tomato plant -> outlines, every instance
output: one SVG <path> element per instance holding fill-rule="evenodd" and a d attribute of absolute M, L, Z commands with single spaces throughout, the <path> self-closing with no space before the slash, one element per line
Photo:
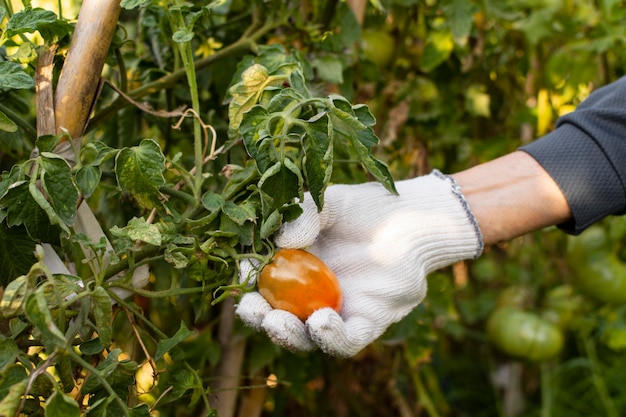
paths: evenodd
<path fill-rule="evenodd" d="M 429 293 L 423 304 L 357 357 L 339 362 L 316 352 L 295 355 L 273 346 L 264 335 L 242 327 L 233 316 L 233 307 L 244 288 L 236 279 L 241 258 L 267 259 L 272 253 L 272 236 L 282 223 L 298 216 L 301 193 L 309 190 L 321 208 L 326 185 L 378 180 L 393 192 L 393 178 L 407 178 L 437 169 L 453 172 L 506 153 L 550 130 L 559 115 L 571 110 L 595 88 L 623 75 L 626 62 L 623 33 L 626 11 L 619 2 L 478 2 L 471 0 L 310 1 L 236 0 L 201 2 L 142 0 L 25 1 L 0 1 L 0 282 L 3 292 L 0 302 L 0 409 L 6 415 L 128 415 L 135 416 L 336 415 L 338 410 L 356 416 L 398 415 L 414 409 L 431 416 L 564 415 L 571 417 L 617 417 L 626 406 L 623 370 L 626 365 L 626 314 L 609 279 L 620 275 L 626 252 L 624 222 L 611 218 L 602 224 L 605 245 L 578 253 L 567 246 L 585 244 L 593 229 L 571 240 L 552 229 L 487 248 L 481 259 L 445 268 L 429 277 Z M 563 351 L 548 363 L 517 360 L 492 348 L 484 327 L 497 305 L 511 303 L 547 320 L 566 334 Z M 106 31 L 84 35 L 94 24 L 78 25 L 89 9 L 100 17 L 107 5 Z M 377 48 L 370 49 L 370 33 L 376 33 Z M 365 5 L 362 16 L 350 8 Z M 77 64 L 77 50 L 88 55 Z M 510 375 L 505 384 L 494 375 Z"/>
<path fill-rule="evenodd" d="M 272 258 L 271 262 L 262 269 L 257 280 L 257 287 L 259 292 L 269 303 L 273 307 L 291 312 L 304 321 L 315 311 L 321 308 L 330 307 L 336 311 L 340 310 L 342 302 L 341 288 L 337 279 L 332 270 L 313 254 L 300 249 L 279 249 Z"/>

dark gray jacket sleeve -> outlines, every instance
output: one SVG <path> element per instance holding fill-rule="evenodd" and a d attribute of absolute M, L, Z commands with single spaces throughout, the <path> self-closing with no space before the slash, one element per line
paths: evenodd
<path fill-rule="evenodd" d="M 563 230 L 571 234 L 578 234 L 594 223 L 609 215 L 620 215 L 626 213 L 626 76 L 617 81 L 596 90 L 571 113 L 559 118 L 553 132 L 519 149 L 534 157 L 554 179 L 564 194 L 573 214 L 573 220 L 560 226 Z"/>

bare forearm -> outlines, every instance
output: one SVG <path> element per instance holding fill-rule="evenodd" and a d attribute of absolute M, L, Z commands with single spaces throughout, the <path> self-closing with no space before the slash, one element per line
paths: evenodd
<path fill-rule="evenodd" d="M 459 185 L 480 227 L 485 244 L 492 244 L 513 238 L 547 226 L 563 223 L 571 217 L 570 209 L 560 189 L 547 172 L 528 153 L 517 151 L 452 175 Z"/>

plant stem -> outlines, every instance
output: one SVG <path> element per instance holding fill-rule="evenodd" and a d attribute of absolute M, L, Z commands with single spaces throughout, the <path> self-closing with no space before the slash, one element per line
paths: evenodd
<path fill-rule="evenodd" d="M 605 382 L 602 376 L 602 372 L 599 366 L 599 363 L 595 346 L 589 337 L 581 337 L 582 341 L 589 361 L 593 385 L 597 392 L 607 417 L 619 417 L 613 401 L 610 396 Z"/>
<path fill-rule="evenodd" d="M 129 410 L 127 406 L 117 394 L 105 378 L 101 376 L 96 368 L 86 361 L 78 354 L 71 349 L 68 349 L 67 351 L 72 360 L 73 360 L 86 370 L 96 377 L 109 394 L 118 404 L 121 408 L 125 415 L 130 415 Z"/>
<path fill-rule="evenodd" d="M 190 41 L 177 42 L 177 44 L 182 61 L 188 84 L 191 100 L 192 108 L 197 115 L 200 115 L 200 105 L 198 93 L 196 74 L 196 69 L 194 64 L 193 53 Z M 195 177 L 194 196 L 198 199 L 200 194 L 203 180 L 202 128 L 198 120 L 194 117 L 193 121 L 194 129 L 194 155 L 196 172 Z M 180 8 L 174 11 L 174 21 L 172 22 L 176 29 L 186 29 L 186 25 Z"/>

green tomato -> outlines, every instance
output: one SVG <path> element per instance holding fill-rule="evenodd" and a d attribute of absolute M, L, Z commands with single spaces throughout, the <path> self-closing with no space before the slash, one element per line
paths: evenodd
<path fill-rule="evenodd" d="M 361 39 L 361 46 L 364 56 L 381 68 L 388 66 L 390 64 L 393 57 L 395 43 L 395 39 L 387 32 L 383 30 L 375 30 L 367 29 L 363 31 Z"/>
<path fill-rule="evenodd" d="M 562 350 L 564 339 L 562 331 L 551 323 L 543 319 L 539 315 L 508 306 L 496 308 L 487 321 L 487 333 L 490 340 L 495 346 L 505 353 L 515 357 L 527 359 L 533 361 L 541 361 L 549 359 L 555 356 Z"/>
<path fill-rule="evenodd" d="M 604 257 L 599 259 L 580 259 L 574 269 L 574 273 L 577 285 L 583 294 L 602 302 L 609 303 L 626 303 L 626 267 L 617 257 L 614 253 L 606 253 Z"/>

